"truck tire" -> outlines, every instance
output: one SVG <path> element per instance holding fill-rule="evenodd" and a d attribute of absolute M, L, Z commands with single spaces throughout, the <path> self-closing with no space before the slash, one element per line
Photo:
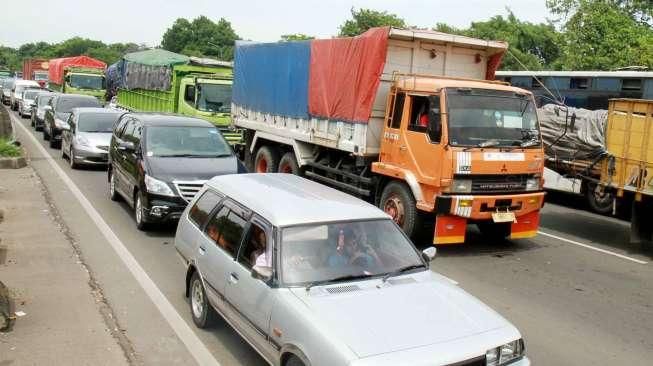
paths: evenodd
<path fill-rule="evenodd" d="M 420 216 L 416 206 L 416 201 L 407 185 L 405 183 L 397 181 L 392 181 L 384 187 L 379 204 L 379 207 L 391 216 L 397 225 L 400 226 L 406 235 L 413 239 L 417 237 L 420 227 Z"/>
<path fill-rule="evenodd" d="M 480 222 L 476 225 L 483 236 L 489 239 L 498 241 L 502 242 L 510 235 L 511 231 L 511 225 L 512 224 L 508 223 Z"/>
<path fill-rule="evenodd" d="M 279 161 L 278 170 L 279 173 L 285 173 L 289 174 L 300 175 L 300 171 L 294 152 L 290 151 L 285 153 Z"/>
<path fill-rule="evenodd" d="M 265 145 L 259 148 L 256 154 L 254 161 L 254 173 L 276 173 L 279 163 L 279 155 L 277 151 L 273 147 Z"/>
<path fill-rule="evenodd" d="M 613 205 L 614 197 L 612 193 L 607 192 L 599 190 L 597 184 L 593 183 L 588 183 L 585 192 L 586 199 L 588 204 L 592 211 L 604 215 L 608 215 L 612 213 L 613 209 Z"/>

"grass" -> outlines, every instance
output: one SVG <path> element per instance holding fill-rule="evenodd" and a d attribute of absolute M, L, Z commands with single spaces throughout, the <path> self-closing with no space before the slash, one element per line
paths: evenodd
<path fill-rule="evenodd" d="M 1 139 L 0 140 L 0 157 L 17 157 L 21 155 L 21 153 L 20 149 L 16 146 L 10 144 L 9 140 Z"/>

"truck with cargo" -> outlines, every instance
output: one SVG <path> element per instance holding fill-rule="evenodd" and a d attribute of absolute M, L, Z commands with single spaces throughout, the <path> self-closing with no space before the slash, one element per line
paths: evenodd
<path fill-rule="evenodd" d="M 528 238 L 536 235 L 544 196 L 542 189 L 543 153 L 534 99 L 531 92 L 492 80 L 508 44 L 428 31 L 387 28 L 374 28 L 357 37 L 278 43 L 236 43 L 232 113 L 233 125 L 244 130 L 245 160 L 255 172 L 281 172 L 299 174 L 373 202 L 389 214 L 408 236 L 415 238 L 426 231 L 434 244 L 462 243 L 465 239 L 467 224 L 476 224 L 483 233 L 495 237 Z"/>
<path fill-rule="evenodd" d="M 38 82 L 41 87 L 45 87 L 48 80 L 48 73 L 49 65 L 48 60 L 37 58 L 32 59 L 23 59 L 23 79 L 28 80 L 33 80 Z"/>
<path fill-rule="evenodd" d="M 118 96 L 115 101 L 116 107 L 139 112 L 166 112 L 201 118 L 213 123 L 220 129 L 226 140 L 232 144 L 240 142 L 242 133 L 231 129 L 231 102 L 233 71 L 233 64 L 226 62 L 203 58 L 189 57 L 160 49 L 153 49 L 127 54 L 118 62 L 107 69 L 107 77 L 109 94 Z"/>
<path fill-rule="evenodd" d="M 611 99 L 609 103 L 606 131 L 606 147 L 609 155 L 601 162 L 601 186 L 608 191 L 614 192 L 617 200 L 632 204 L 631 227 L 630 241 L 645 246 L 651 247 L 653 239 L 653 227 L 649 221 L 653 215 L 653 100 L 625 99 Z"/>
<path fill-rule="evenodd" d="M 86 56 L 71 57 L 52 59 L 49 61 L 48 78 L 48 84 L 49 88 L 55 91 L 66 94 L 75 94 L 90 95 L 95 97 L 104 103 L 106 91 L 106 83 L 104 74 L 107 65 L 102 61 Z"/>

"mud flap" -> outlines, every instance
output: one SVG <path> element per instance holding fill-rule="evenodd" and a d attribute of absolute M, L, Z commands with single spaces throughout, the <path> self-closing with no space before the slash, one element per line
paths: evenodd
<path fill-rule="evenodd" d="M 7 332 L 12 331 L 15 320 L 15 309 L 13 300 L 10 296 L 8 288 L 0 281 L 0 332 Z"/>
<path fill-rule="evenodd" d="M 540 211 L 536 210 L 527 214 L 517 217 L 516 221 L 511 224 L 511 230 L 510 239 L 518 239 L 531 238 L 536 236 L 539 225 L 540 217 Z"/>
<path fill-rule="evenodd" d="M 455 244 L 464 243 L 467 223 L 467 219 L 462 217 L 447 215 L 437 215 L 436 217 L 435 230 L 433 240 L 433 244 Z"/>

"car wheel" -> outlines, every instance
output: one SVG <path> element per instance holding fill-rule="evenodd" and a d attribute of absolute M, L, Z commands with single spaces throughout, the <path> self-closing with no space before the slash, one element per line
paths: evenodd
<path fill-rule="evenodd" d="M 294 152 L 291 151 L 284 154 L 279 162 L 278 171 L 279 173 L 283 173 L 299 175 L 300 171 L 298 164 L 296 160 Z"/>
<path fill-rule="evenodd" d="M 142 202 L 141 194 L 136 192 L 136 197 L 134 205 L 134 209 L 136 225 L 138 229 L 144 231 L 147 229 L 146 214 Z"/>
<path fill-rule="evenodd" d="M 49 135 L 47 127 L 44 126 L 42 130 L 43 130 L 43 140 L 47 141 L 50 140 L 50 135 Z"/>
<path fill-rule="evenodd" d="M 72 142 L 70 148 L 68 155 L 69 163 L 71 169 L 77 169 L 79 166 L 80 165 L 75 162 L 74 154 L 74 150 L 72 144 Z M 62 151 L 64 150 L 62 147 Z"/>
<path fill-rule="evenodd" d="M 254 163 L 254 169 L 256 173 L 273 173 L 277 171 L 279 161 L 279 157 L 277 151 L 273 147 L 267 146 L 262 146 L 257 152 Z"/>
<path fill-rule="evenodd" d="M 112 172 L 111 167 L 108 172 L 109 176 L 109 198 L 113 201 L 117 201 L 119 200 L 119 196 L 116 190 L 116 187 L 115 176 Z"/>
<path fill-rule="evenodd" d="M 396 224 L 401 227 L 405 234 L 411 238 L 415 238 L 420 229 L 420 217 L 416 205 L 416 201 L 406 184 L 398 181 L 392 181 L 385 186 L 382 193 L 379 207 L 392 217 Z"/>
<path fill-rule="evenodd" d="M 209 327 L 214 323 L 216 315 L 215 311 L 209 303 L 200 277 L 197 271 L 195 271 L 190 282 L 190 299 L 191 313 L 193 321 L 198 328 L 205 328 Z"/>
<path fill-rule="evenodd" d="M 305 366 L 304 362 L 300 360 L 297 356 L 293 355 L 291 355 L 286 361 L 284 364 L 284 366 Z"/>

